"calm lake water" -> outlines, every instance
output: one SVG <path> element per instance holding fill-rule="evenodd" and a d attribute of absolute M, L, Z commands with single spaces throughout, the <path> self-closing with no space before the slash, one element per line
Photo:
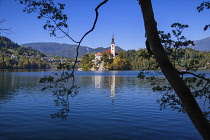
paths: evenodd
<path fill-rule="evenodd" d="M 58 112 L 61 106 L 55 106 L 54 100 L 57 98 L 49 91 L 40 92 L 43 85 L 39 84 L 39 79 L 44 76 L 51 74 L 51 71 L 34 71 L 24 72 L 0 71 L 0 140 L 17 140 L 32 139 L 36 140 L 47 139 L 51 140 L 56 139 L 87 140 L 151 140 L 155 139 L 166 140 L 170 139 L 171 140 L 197 140 L 202 139 L 186 114 L 179 113 L 170 109 L 165 109 L 160 111 L 159 105 L 156 100 L 160 98 L 162 94 L 153 92 L 149 84 L 137 79 L 138 71 L 116 71 L 94 72 L 84 72 L 80 71 L 76 72 L 76 82 L 79 87 L 79 93 L 73 98 L 69 98 L 70 110 L 66 121 L 59 118 L 53 119 L 51 118 L 51 114 Z"/>

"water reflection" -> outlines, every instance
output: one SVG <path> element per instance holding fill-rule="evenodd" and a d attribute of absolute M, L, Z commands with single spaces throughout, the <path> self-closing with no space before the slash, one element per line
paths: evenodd
<path fill-rule="evenodd" d="M 4 78 L 0 73 L 1 88 L 4 88 L 4 92 L 0 92 L 8 95 L 5 96 L 16 98 L 8 101 L 10 102 L 4 102 L 5 97 L 0 99 L 0 126 L 1 131 L 0 134 L 2 139 L 152 139 L 156 138 L 161 139 L 168 139 L 169 137 L 172 139 L 201 139 L 199 135 L 191 124 L 187 117 L 168 110 L 160 112 L 158 106 L 155 101 L 159 97 L 154 93 L 152 93 L 150 85 L 138 79 L 134 76 L 104 75 L 89 76 L 85 75 L 76 77 L 76 84 L 80 87 L 78 95 L 73 99 L 65 97 L 69 101 L 66 105 L 54 106 L 54 99 L 57 100 L 56 96 L 52 96 L 52 92 L 41 92 L 40 90 L 43 86 L 38 83 L 39 80 L 42 75 L 46 75 L 46 73 L 19 73 L 12 73 L 4 74 Z M 67 107 L 68 115 L 62 114 L 69 119 L 67 121 L 51 120 L 49 115 L 62 109 L 62 106 Z M 113 97 L 115 101 L 115 106 L 111 102 Z M 186 131 L 186 133 L 181 132 Z"/>
<path fill-rule="evenodd" d="M 102 76 L 97 76 L 93 77 L 95 80 L 95 88 L 101 89 L 102 87 L 102 83 L 103 79 L 102 81 Z"/>
<path fill-rule="evenodd" d="M 110 91 L 110 96 L 112 100 L 114 100 L 115 94 L 116 80 L 116 76 L 102 77 L 104 76 L 95 76 L 94 78 L 95 84 L 95 88 L 102 89 L 103 87 L 103 83 L 107 86 Z M 108 80 L 104 79 L 107 78 L 108 78 Z"/>
<path fill-rule="evenodd" d="M 38 82 L 41 76 L 35 76 L 27 75 L 30 73 L 23 72 L 25 73 L 8 72 L 5 73 L 0 73 L 0 99 L 2 100 L 6 100 L 13 97 L 14 96 L 10 96 L 14 94 L 14 93 L 18 94 L 22 93 L 17 91 L 26 90 L 27 90 L 29 94 L 33 88 L 38 86 L 39 84 L 39 82 Z"/>
<path fill-rule="evenodd" d="M 113 75 L 110 76 L 101 74 L 102 75 L 88 76 L 79 76 L 75 77 L 76 81 L 76 85 L 77 85 L 82 88 L 80 89 L 74 89 L 76 90 L 82 94 L 86 93 L 87 91 L 90 93 L 97 94 L 98 92 L 104 94 L 106 98 L 110 98 L 110 102 L 114 103 L 117 98 L 115 97 L 120 97 L 116 95 L 118 95 L 125 92 L 127 94 L 133 90 L 138 90 L 144 86 L 145 85 L 135 77 L 125 77 Z M 52 91 L 46 91 L 43 93 L 41 91 L 41 87 L 42 89 L 44 85 L 40 84 L 39 82 L 40 78 L 47 74 L 49 75 L 51 72 L 44 73 L 42 72 L 7 72 L 5 73 L 0 73 L 0 101 L 9 101 L 16 96 L 28 94 L 30 96 L 32 95 L 31 94 L 35 92 L 40 94 L 41 93 L 46 95 L 52 95 Z M 55 111 L 50 111 L 52 112 L 48 115 L 51 115 L 52 118 L 56 118 L 67 119 L 70 114 L 70 107 L 71 103 L 68 101 L 72 99 L 71 98 L 67 93 L 63 94 L 55 94 L 55 92 L 53 98 L 49 99 L 52 104 L 54 102 L 55 107 L 54 108 Z M 129 91 L 122 91 L 123 87 L 128 87 L 125 89 L 129 89 Z M 65 83 L 68 84 L 66 85 L 71 87 L 71 81 L 68 82 L 70 83 Z"/>
<path fill-rule="evenodd" d="M 6 98 L 6 96 L 10 93 L 8 92 L 12 89 L 16 89 L 14 87 L 14 78 L 13 77 L 9 77 L 3 74 L 0 74 L 0 99 L 2 99 Z"/>
<path fill-rule="evenodd" d="M 81 87 L 81 89 L 76 88 L 71 90 L 74 92 L 79 92 L 82 94 L 86 93 L 90 94 L 95 94 L 100 93 L 105 94 L 106 98 L 109 97 L 113 104 L 117 98 L 121 97 L 118 95 L 125 93 L 124 97 L 125 96 L 129 96 L 133 92 L 137 91 L 140 93 L 139 89 L 149 88 L 150 84 L 145 83 L 145 81 L 142 81 L 137 78 L 136 79 L 136 75 L 128 77 L 124 77 L 120 75 L 116 75 L 112 74 L 107 75 L 107 73 L 103 73 L 99 75 L 82 76 L 84 75 L 75 76 L 77 86 Z M 25 93 L 30 94 L 35 92 L 40 93 L 44 85 L 39 83 L 40 78 L 48 74 L 49 76 L 51 72 L 7 72 L 5 73 L 0 73 L 0 100 L 8 101 L 16 95 L 23 94 L 25 95 Z M 55 98 L 50 102 L 54 102 L 56 107 L 57 111 L 50 116 L 53 118 L 58 118 L 65 119 L 68 117 L 70 110 L 70 105 L 69 101 L 71 98 L 64 90 L 57 88 L 57 93 L 53 92 Z M 71 88 L 72 84 L 70 80 L 68 83 L 64 83 L 66 87 Z M 46 91 L 44 94 L 52 95 L 52 91 Z M 61 91 L 65 93 L 61 94 Z M 122 90 L 124 88 L 127 90 Z"/>

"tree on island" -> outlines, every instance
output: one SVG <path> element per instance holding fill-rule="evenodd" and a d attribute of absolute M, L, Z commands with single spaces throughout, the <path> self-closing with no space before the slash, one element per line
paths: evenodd
<path fill-rule="evenodd" d="M 91 58 L 93 57 L 90 58 L 89 54 L 84 54 L 81 61 L 82 70 L 85 71 L 90 71 L 93 65 L 92 64 L 92 59 Z"/>
<path fill-rule="evenodd" d="M 118 57 L 117 55 L 114 59 L 111 55 L 110 59 L 108 55 L 106 54 L 108 53 L 103 53 L 102 56 L 102 60 L 104 63 L 104 68 L 111 70 L 131 70 L 131 66 L 132 67 L 130 63 L 125 56 L 123 51 L 120 51 Z M 95 62 L 95 58 L 93 54 L 84 54 L 81 61 L 81 66 L 83 71 L 90 71 L 92 67 L 94 70 L 96 67 Z M 96 63 L 100 63 L 102 62 L 98 62 Z"/>
<path fill-rule="evenodd" d="M 110 65 L 110 69 L 113 70 L 130 70 L 131 68 L 131 64 L 130 63 L 125 56 L 123 51 L 120 51 L 118 56 L 115 57 L 113 61 Z"/>
<path fill-rule="evenodd" d="M 140 6 L 142 11 L 147 39 L 147 47 L 149 51 L 154 55 L 154 57 L 166 78 L 180 99 L 185 110 L 198 131 L 204 139 L 210 139 L 210 125 L 208 119 L 204 115 L 192 94 L 189 88 L 186 84 L 184 80 L 180 76 L 180 74 L 171 62 L 166 53 L 162 45 L 157 28 L 157 24 L 154 18 L 154 15 L 151 0 L 137 0 Z M 86 35 L 92 31 L 95 27 L 96 23 L 98 19 L 98 9 L 104 4 L 109 0 L 104 0 L 97 6 L 95 10 L 96 14 L 96 17 L 92 28 L 82 37 L 80 41 L 75 41 L 68 33 L 68 31 L 62 30 L 68 27 L 66 22 L 68 18 L 67 19 L 67 15 L 63 14 L 62 10 L 64 9 L 65 5 L 58 3 L 58 7 L 54 4 L 52 0 L 45 0 L 37 2 L 33 0 L 20 0 L 21 3 L 27 5 L 25 11 L 29 13 L 34 12 L 38 12 L 39 15 L 38 18 L 47 18 L 47 22 L 44 26 L 44 29 L 48 29 L 50 31 L 52 36 L 56 36 L 56 31 L 59 30 L 66 36 L 76 43 L 78 43 L 78 48 Z M 61 77 L 61 79 L 55 81 L 51 76 L 49 80 L 46 78 L 44 82 L 54 83 L 56 84 L 61 81 L 65 81 L 73 76 L 73 81 L 74 83 L 74 70 L 71 74 L 65 73 Z M 68 89 L 65 88 L 65 93 L 72 94 L 72 86 Z M 75 86 L 73 83 L 73 88 Z M 77 57 L 76 60 L 77 62 Z"/>

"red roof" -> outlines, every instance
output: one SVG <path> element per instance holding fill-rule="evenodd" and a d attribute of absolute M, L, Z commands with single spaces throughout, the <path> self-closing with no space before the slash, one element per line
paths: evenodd
<path fill-rule="evenodd" d="M 111 50 L 106 50 L 105 52 L 107 55 L 111 54 Z M 118 55 L 117 51 L 116 53 L 115 51 L 115 55 Z"/>
<path fill-rule="evenodd" d="M 98 54 L 94 54 L 97 55 L 101 56 L 103 54 L 100 52 L 96 53 Z"/>
<path fill-rule="evenodd" d="M 111 50 L 106 50 L 105 53 L 111 53 Z"/>

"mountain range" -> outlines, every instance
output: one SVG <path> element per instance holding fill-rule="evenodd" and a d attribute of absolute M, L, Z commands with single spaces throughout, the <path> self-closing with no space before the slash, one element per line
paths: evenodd
<path fill-rule="evenodd" d="M 75 58 L 76 54 L 77 45 L 65 44 L 66 43 L 59 44 L 61 43 L 45 42 L 38 42 L 34 43 L 30 43 L 22 44 L 23 46 L 30 47 L 32 48 L 40 51 L 47 54 L 57 56 L 61 56 Z M 208 37 L 203 39 L 194 41 L 195 42 L 195 46 L 189 46 L 192 48 L 196 50 L 203 51 L 210 51 L 210 37 Z M 79 54 L 78 57 L 81 58 L 82 58 L 83 55 L 87 53 L 89 54 L 93 53 L 102 52 L 102 53 L 111 48 L 109 47 L 105 47 L 107 48 L 101 47 L 95 48 L 95 49 L 85 46 L 80 46 L 79 50 Z M 120 50 L 125 51 L 121 48 L 116 46 L 116 51 L 119 52 Z"/>
<path fill-rule="evenodd" d="M 49 42 L 38 42 L 34 43 L 30 43 L 22 44 L 22 46 L 29 47 L 40 51 L 47 54 L 57 56 L 61 56 L 75 58 L 76 54 L 77 45 L 73 45 L 62 43 L 64 44 Z M 98 47 L 94 49 L 86 46 L 80 46 L 79 51 L 79 53 L 78 58 L 82 58 L 83 55 L 87 53 L 90 54 L 99 52 L 103 52 L 102 53 L 111 48 L 109 47 L 105 47 L 107 48 L 102 47 Z M 119 52 L 120 50 L 125 51 L 116 45 L 116 51 Z"/>
<path fill-rule="evenodd" d="M 196 46 L 192 46 L 193 49 L 201 51 L 210 51 L 210 37 L 209 37 L 199 40 L 194 41 L 195 45 Z"/>

